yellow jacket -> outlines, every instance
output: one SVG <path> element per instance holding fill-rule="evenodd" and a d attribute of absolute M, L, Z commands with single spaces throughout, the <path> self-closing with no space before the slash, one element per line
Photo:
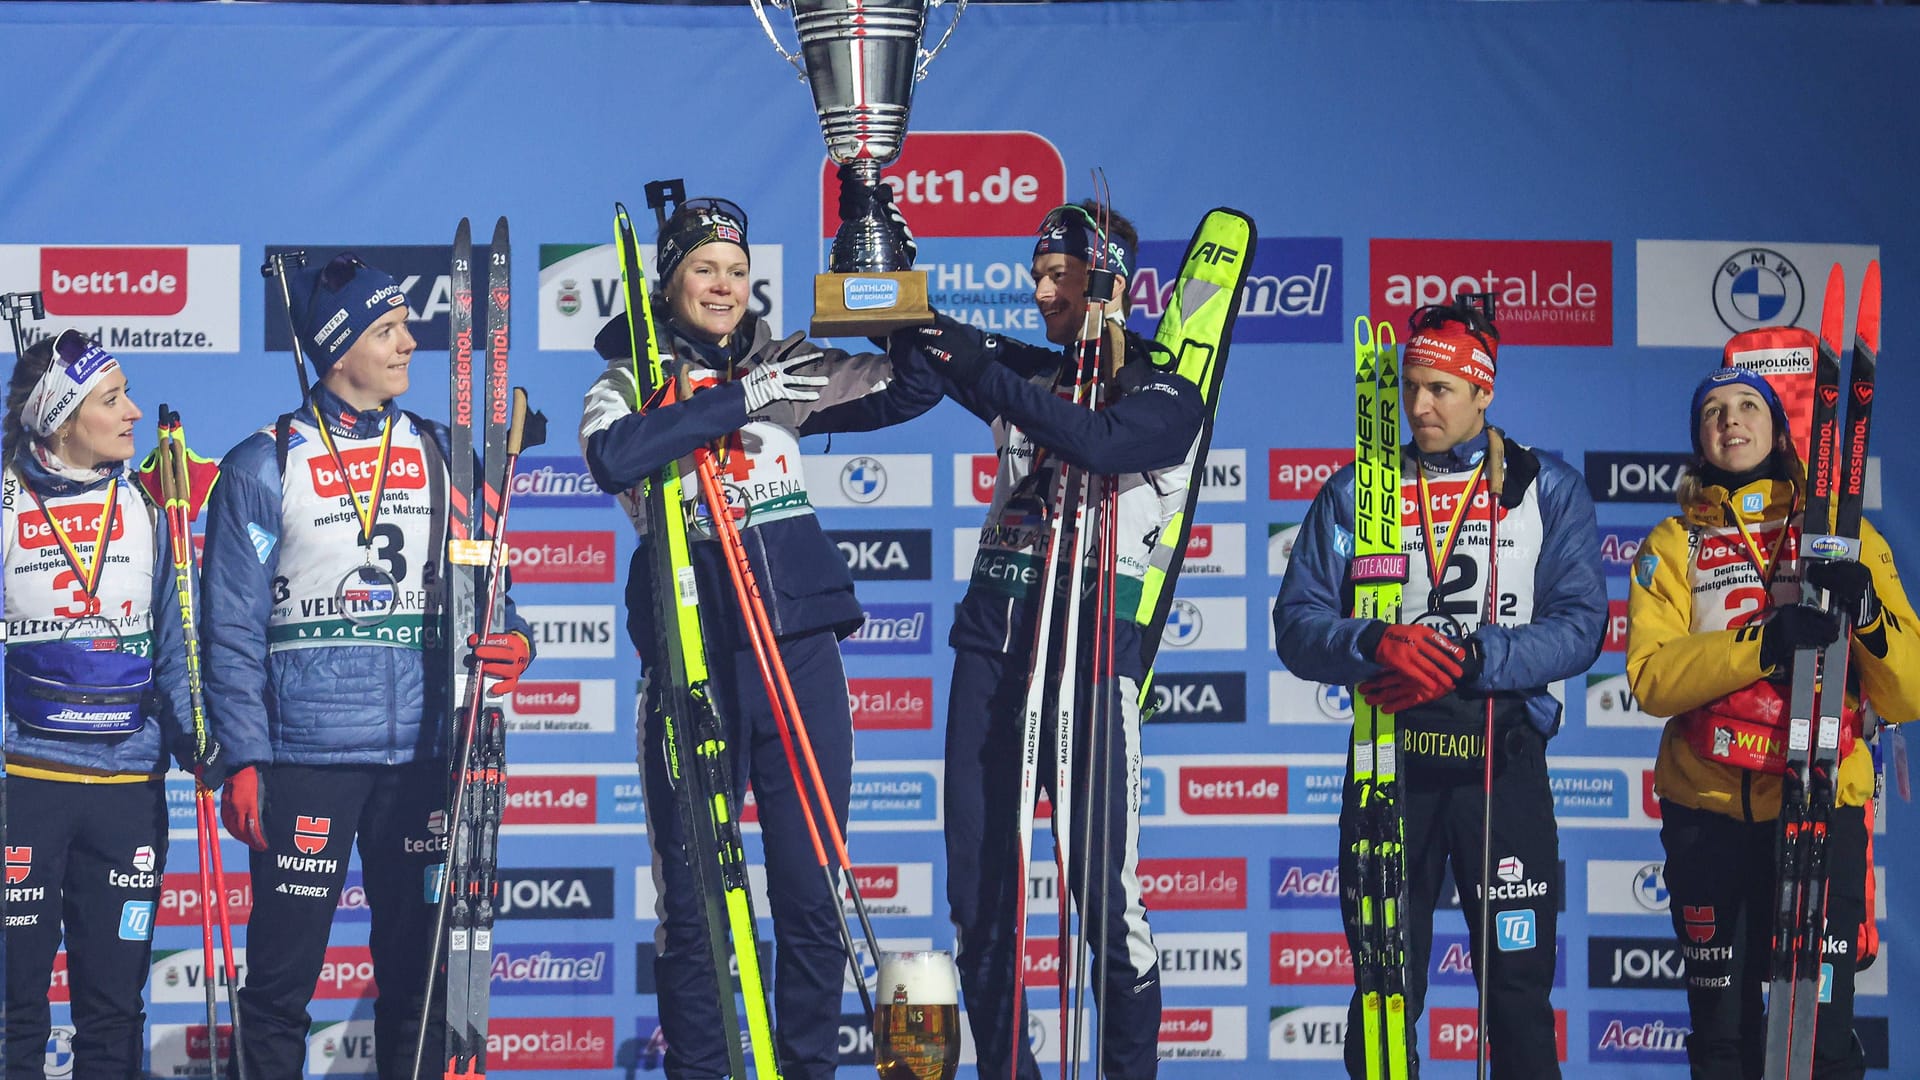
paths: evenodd
<path fill-rule="evenodd" d="M 1653 527 L 1636 560 L 1630 589 L 1627 670 L 1631 686 L 1646 713 L 1675 718 L 1774 673 L 1760 663 L 1761 624 L 1753 613 L 1798 601 L 1800 585 L 1795 553 L 1800 518 L 1792 513 L 1792 484 L 1765 478 L 1735 491 L 1705 485 L 1701 502 Z M 1849 663 L 1864 697 L 1884 720 L 1900 723 L 1920 717 L 1920 621 L 1901 586 L 1889 545 L 1870 523 L 1861 522 L 1861 561 L 1869 567 L 1882 612 L 1873 624 L 1855 631 Z M 1753 821 L 1773 820 L 1779 813 L 1780 777 L 1703 759 L 1686 741 L 1678 720 L 1668 720 L 1654 772 L 1656 793 L 1679 804 Z M 1873 779 L 1869 748 L 1857 742 L 1840 766 L 1836 798 L 1841 806 L 1861 806 L 1872 794 Z M 1748 552 L 1758 548 L 1764 560 L 1778 546 L 1770 595 Z"/>

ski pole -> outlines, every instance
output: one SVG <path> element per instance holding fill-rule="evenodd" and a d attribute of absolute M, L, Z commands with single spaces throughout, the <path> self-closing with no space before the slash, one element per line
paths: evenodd
<path fill-rule="evenodd" d="M 287 275 L 289 268 L 304 267 L 306 256 L 305 249 L 269 255 L 261 267 L 262 276 L 272 278 L 277 281 L 283 302 L 293 359 L 304 403 L 312 393 L 299 333 L 295 323 L 291 302 L 291 289 Z"/>
<path fill-rule="evenodd" d="M 1485 1080 L 1489 1057 L 1487 1031 L 1489 966 L 1491 953 L 1489 936 L 1491 907 L 1487 896 L 1492 872 L 1491 847 L 1491 812 L 1495 726 L 1495 698 L 1490 694 L 1486 697 L 1483 737 L 1483 839 L 1481 864 L 1480 931 L 1480 955 L 1475 962 L 1477 990 L 1476 1078 Z M 1503 436 L 1497 428 L 1487 426 L 1488 446 L 1484 486 L 1488 500 L 1488 539 L 1489 547 L 1484 625 L 1495 625 L 1498 620 L 1498 520 L 1504 485 L 1505 451 Z"/>
<path fill-rule="evenodd" d="M 463 718 L 459 744 L 460 759 L 449 827 L 447 862 L 443 863 L 433 931 L 430 941 L 424 996 L 427 1011 L 431 1011 L 432 993 L 438 974 L 448 913 L 453 858 L 461 843 L 464 813 L 473 779 L 475 743 L 483 695 L 481 674 L 476 670 L 468 680 L 460 713 Z M 511 498 L 511 482 L 523 447 L 544 444 L 547 419 L 539 412 L 529 412 L 525 389 L 516 386 L 512 391 L 511 419 L 507 443 L 507 455 L 495 534 L 488 540 L 487 565 L 489 577 L 484 607 L 480 613 L 482 626 L 491 626 L 504 578 L 500 571 L 505 547 L 504 538 Z M 417 1076 L 424 1061 L 427 1024 L 424 1015 L 417 1031 L 412 1075 Z M 446 646 L 455 647 L 450 639 Z"/>
<path fill-rule="evenodd" d="M 807 787 L 810 780 L 856 907 L 868 947 L 877 967 L 881 951 L 854 874 L 854 869 L 802 717 L 764 607 L 763 599 L 717 474 L 711 451 L 704 446 L 695 449 L 694 456 L 700 488 L 725 554 L 735 592 L 795 788 L 800 807 L 816 857 L 836 907 L 840 906 L 840 889 L 834 885 L 833 870 L 822 842 Z M 870 1019 L 875 1015 L 872 998 L 842 911 L 838 925 L 862 1002 Z M 803 777 L 795 749 L 796 735 L 803 749 L 808 776 Z"/>

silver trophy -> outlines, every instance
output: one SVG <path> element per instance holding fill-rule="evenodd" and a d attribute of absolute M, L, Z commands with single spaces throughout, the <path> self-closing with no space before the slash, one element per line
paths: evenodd
<path fill-rule="evenodd" d="M 898 156 L 904 144 L 914 86 L 949 40 L 968 0 L 952 0 L 953 17 L 932 49 L 921 48 L 928 13 L 948 0 L 748 0 L 774 48 L 810 85 L 829 158 L 841 167 L 840 223 L 829 257 L 829 273 L 816 276 L 813 334 L 878 336 L 898 327 L 931 323 L 924 273 L 912 271 L 907 239 L 881 183 L 881 170 Z M 795 52 L 782 45 L 765 7 L 790 8 L 799 45 Z"/>

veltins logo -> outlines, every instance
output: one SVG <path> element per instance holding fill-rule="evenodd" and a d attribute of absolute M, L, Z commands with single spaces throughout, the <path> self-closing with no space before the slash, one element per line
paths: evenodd
<path fill-rule="evenodd" d="M 569 658 L 580 659 L 612 659 L 615 654 L 615 632 L 614 609 L 612 605 L 538 605 L 522 604 L 517 609 L 530 625 L 533 640 L 540 656 L 547 659 Z"/>
<path fill-rule="evenodd" d="M 893 454 L 863 455 L 805 454 L 803 459 L 810 500 L 818 507 L 858 508 L 863 507 L 927 507 L 931 505 L 931 456 L 927 454 Z"/>
<path fill-rule="evenodd" d="M 1373 239 L 1370 243 L 1371 314 L 1402 328 L 1418 306 L 1449 302 L 1460 292 L 1493 292 L 1498 300 L 1498 320 L 1504 345 L 1611 345 L 1613 336 L 1612 244 L 1602 241 L 1451 240 Z"/>
<path fill-rule="evenodd" d="M 1261 237 L 1257 241 L 1246 284 L 1242 290 L 1234 336 L 1237 342 L 1340 342 L 1345 332 L 1341 282 L 1343 277 L 1342 240 L 1337 237 Z M 1132 306 L 1128 321 L 1133 330 L 1149 337 L 1168 306 L 1188 240 L 1149 240 L 1141 242 L 1135 258 L 1139 265 L 1128 286 Z"/>
<path fill-rule="evenodd" d="M 373 1076 L 377 1067 L 374 1046 L 374 1024 L 372 1019 L 314 1023 L 307 1040 L 306 1069 L 307 1074 L 326 1076 Z M 205 1067 L 203 1063 L 198 1074 L 191 1072 L 177 1072 L 164 1075 L 204 1075 Z"/>
<path fill-rule="evenodd" d="M 1638 697 L 1633 692 L 1626 674 L 1605 675 L 1589 673 L 1586 677 L 1586 722 L 1589 727 L 1635 727 L 1660 728 L 1664 726 L 1664 719 L 1650 715 L 1641 710 Z"/>
<path fill-rule="evenodd" d="M 1344 1004 L 1270 1008 L 1268 1055 L 1271 1060 L 1325 1060 L 1336 1061 L 1342 1059 L 1347 1029 L 1347 1008 Z"/>
<path fill-rule="evenodd" d="M 1154 943 L 1159 955 L 1159 968 L 1163 985 L 1184 986 L 1243 986 L 1247 984 L 1248 944 L 1247 935 L 1242 932 L 1159 932 L 1154 935 Z"/>
<path fill-rule="evenodd" d="M 847 654 L 931 654 L 931 604 L 864 604 L 865 620 L 859 629 L 844 640 L 842 648 Z"/>
<path fill-rule="evenodd" d="M 1735 333 L 1767 326 L 1795 325 L 1817 330 L 1820 313 L 1819 297 L 1829 268 L 1836 263 L 1843 265 L 1848 283 L 1859 283 L 1867 263 L 1880 255 L 1874 245 L 1802 244 L 1759 241 L 1704 241 L 1640 240 L 1636 242 L 1637 345 L 1719 348 Z"/>
<path fill-rule="evenodd" d="M 537 311 L 539 349 L 592 351 L 595 336 L 613 316 L 625 310 L 617 251 L 612 242 L 589 244 L 540 244 L 538 252 L 540 266 Z M 753 243 L 747 311 L 775 327 L 783 326 L 783 250 L 780 244 Z M 650 276 L 655 266 L 656 245 L 643 243 L 639 252 L 642 265 Z"/>
<path fill-rule="evenodd" d="M 24 320 L 18 328 L 29 347 L 65 327 L 76 327 L 111 353 L 166 352 L 234 353 L 239 349 L 239 247 L 235 245 L 69 246 L 0 243 L 0 281 L 17 282 L 16 288 L 36 287 L 43 295 L 47 319 L 39 324 Z M 14 344 L 9 338 L 1 348 L 11 353 Z"/>
<path fill-rule="evenodd" d="M 910 222 L 917 239 L 936 237 L 1030 237 L 1045 212 L 1065 202 L 1065 166 L 1059 151 L 1043 135 L 1022 131 L 917 132 L 908 133 L 898 158 L 882 172 L 882 178 L 893 190 L 893 199 Z M 823 159 L 821 174 L 821 237 L 832 237 L 839 227 L 837 166 Z"/>

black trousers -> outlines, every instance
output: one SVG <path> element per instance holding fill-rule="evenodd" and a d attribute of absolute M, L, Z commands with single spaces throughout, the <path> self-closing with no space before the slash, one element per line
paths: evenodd
<path fill-rule="evenodd" d="M 380 1080 L 408 1080 L 423 1005 L 425 966 L 432 939 L 438 870 L 445 858 L 445 836 L 429 829 L 429 815 L 447 810 L 449 766 L 437 761 L 396 766 L 263 766 L 263 827 L 270 850 L 249 853 L 254 903 L 247 930 L 246 969 L 237 999 L 245 1035 L 239 1047 L 250 1077 L 297 1077 L 303 1074 L 311 1018 L 307 1011 L 321 970 L 351 850 L 357 837 L 365 890 L 372 917 L 370 951 L 379 993 L 374 1005 L 376 1063 Z M 444 1040 L 443 993 L 436 993 L 422 1077 L 442 1074 Z"/>
<path fill-rule="evenodd" d="M 1492 798 L 1491 948 L 1486 952 L 1489 971 L 1474 974 L 1487 982 L 1489 1063 L 1493 1080 L 1556 1080 L 1561 1075 L 1550 996 L 1555 969 L 1556 921 L 1560 890 L 1558 838 L 1545 758 L 1545 738 L 1529 727 L 1515 726 L 1498 733 Z M 1413 1075 L 1419 1071 L 1414 1023 L 1423 1011 L 1432 943 L 1432 918 L 1449 867 L 1460 896 L 1474 957 L 1480 956 L 1481 869 L 1484 813 L 1482 775 L 1480 768 L 1423 768 L 1418 760 L 1402 765 L 1401 799 L 1405 818 L 1405 864 L 1409 910 L 1405 915 L 1410 946 L 1407 986 L 1408 1043 Z M 1349 782 L 1340 819 L 1341 908 L 1349 945 L 1358 956 L 1358 869 L 1351 852 L 1359 831 L 1357 796 Z M 1348 1074 L 1356 1079 L 1366 1076 L 1360 999 L 1357 991 L 1350 1002 L 1345 1056 Z"/>
<path fill-rule="evenodd" d="M 1667 857 L 1665 872 L 1672 920 L 1685 959 L 1691 1032 L 1686 1046 L 1693 1080 L 1758 1080 L 1763 1076 L 1767 1025 L 1762 987 L 1770 977 L 1773 916 L 1778 880 L 1777 823 L 1744 821 L 1662 800 L 1662 841 Z M 1830 818 L 1827 854 L 1826 933 L 1822 945 L 1823 964 L 1831 967 L 1827 998 L 1817 1006 L 1813 1076 L 1821 1080 L 1857 1080 L 1865 1075 L 1865 1054 L 1852 1033 L 1856 949 L 1865 907 L 1867 829 L 1862 808 L 1836 808 Z"/>
<path fill-rule="evenodd" d="M 63 933 L 67 944 L 74 1076 L 112 1080 L 141 1076 L 145 1016 L 141 993 L 148 979 L 152 933 L 167 847 L 167 818 L 163 783 L 88 784 L 51 781 L 11 775 L 5 779 L 8 804 L 6 1049 L 8 1080 L 41 1080 L 50 1028 L 49 980 Z"/>

